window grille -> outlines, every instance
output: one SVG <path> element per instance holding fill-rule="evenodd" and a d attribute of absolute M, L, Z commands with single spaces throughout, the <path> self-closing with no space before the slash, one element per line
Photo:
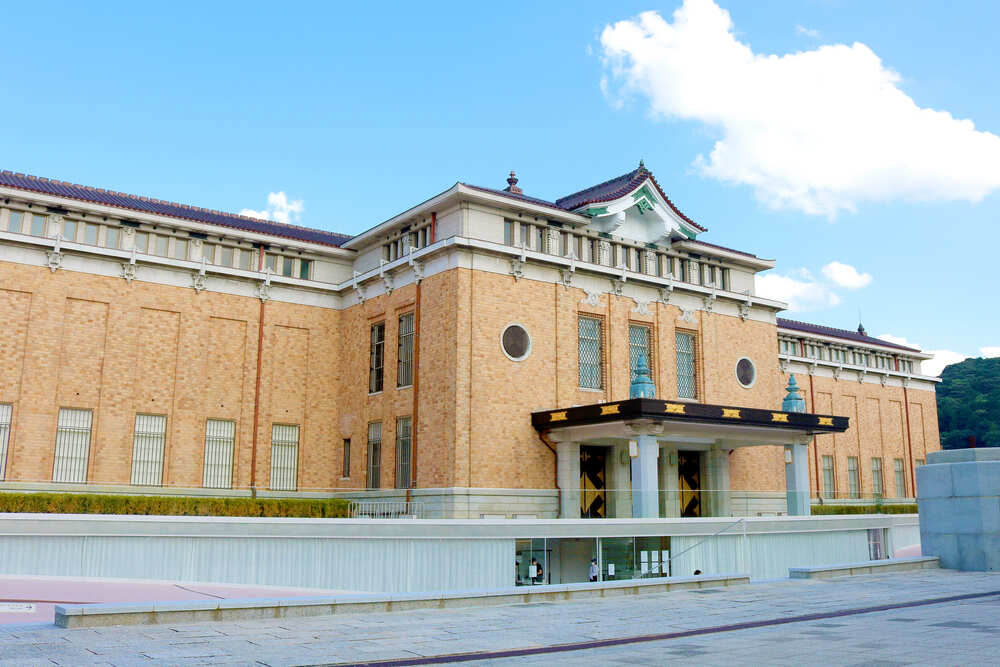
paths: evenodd
<path fill-rule="evenodd" d="M 905 480 L 904 463 L 903 459 L 897 458 L 894 461 L 894 471 L 896 491 L 896 497 L 901 498 L 907 497 Z"/>
<path fill-rule="evenodd" d="M 382 426 L 381 422 L 370 422 L 368 429 L 368 450 L 367 473 L 367 487 L 374 489 L 381 487 L 380 480 L 381 456 L 382 432 Z"/>
<path fill-rule="evenodd" d="M 272 424 L 272 440 L 270 489 L 293 491 L 297 489 L 297 459 L 299 439 L 299 425 L 292 425 Z"/>
<path fill-rule="evenodd" d="M 162 415 L 136 414 L 135 421 L 131 481 L 131 485 L 157 486 L 162 484 L 163 457 L 166 428 L 166 416 Z"/>
<path fill-rule="evenodd" d="M 580 316 L 578 324 L 579 372 L 579 386 L 584 388 L 603 389 L 602 364 L 603 359 L 602 344 L 602 322 L 598 319 Z"/>
<path fill-rule="evenodd" d="M 384 343 L 385 341 L 385 322 L 372 325 L 370 335 L 370 364 L 369 393 L 376 393 L 383 390 Z"/>
<path fill-rule="evenodd" d="M 232 470 L 235 434 L 235 421 L 229 420 L 207 419 L 206 424 L 205 449 L 203 477 L 203 486 L 207 488 L 232 488 Z"/>
<path fill-rule="evenodd" d="M 823 489 L 824 497 L 830 499 L 835 497 L 835 488 L 834 465 L 833 456 L 827 455 L 822 455 Z"/>
<path fill-rule="evenodd" d="M 848 457 L 847 462 L 848 474 L 849 494 L 850 498 L 860 498 L 859 481 L 858 461 L 857 457 Z"/>
<path fill-rule="evenodd" d="M 414 324 L 414 313 L 409 313 L 399 317 L 398 336 L 397 377 L 397 387 L 403 387 L 413 385 Z"/>
<path fill-rule="evenodd" d="M 697 399 L 696 359 L 696 343 L 694 334 L 676 333 L 675 339 L 676 355 L 678 398 Z"/>
<path fill-rule="evenodd" d="M 12 417 L 12 404 L 0 404 L 0 481 L 5 479 L 6 462 Z"/>
<path fill-rule="evenodd" d="M 873 494 L 880 496 L 884 495 L 883 475 L 882 464 L 882 458 L 876 457 L 872 457 L 872 475 L 873 473 L 872 486 Z"/>
<path fill-rule="evenodd" d="M 86 483 L 92 420 L 92 410 L 82 409 L 60 408 L 58 416 L 56 443 L 53 470 L 53 482 L 59 482 Z"/>
<path fill-rule="evenodd" d="M 631 324 L 629 327 L 629 346 L 630 368 L 630 378 L 633 379 L 637 368 L 639 357 L 645 355 L 647 365 L 650 369 L 652 376 L 652 357 L 651 334 L 650 328 L 646 326 Z"/>
<path fill-rule="evenodd" d="M 343 445 L 342 462 L 343 464 L 342 477 L 346 478 L 350 478 L 351 448 L 351 439 L 346 437 L 343 441 Z"/>
<path fill-rule="evenodd" d="M 396 474 L 395 487 L 401 489 L 411 488 L 411 417 L 401 417 L 396 420 Z"/>

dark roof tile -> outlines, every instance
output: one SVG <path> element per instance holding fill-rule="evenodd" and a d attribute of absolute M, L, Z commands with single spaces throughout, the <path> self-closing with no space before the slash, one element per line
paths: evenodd
<path fill-rule="evenodd" d="M 871 345 L 878 345 L 913 352 L 921 352 L 918 349 L 904 346 L 861 334 L 855 331 L 846 330 L 781 318 L 777 318 L 777 325 L 780 327 L 812 334 L 838 338 Z"/>

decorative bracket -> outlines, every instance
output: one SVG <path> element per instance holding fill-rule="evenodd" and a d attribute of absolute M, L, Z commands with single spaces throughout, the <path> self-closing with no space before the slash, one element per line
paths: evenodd
<path fill-rule="evenodd" d="M 612 290 L 614 294 L 618 296 L 622 296 L 625 283 L 625 279 L 611 279 L 612 286 Z"/>
<path fill-rule="evenodd" d="M 391 294 L 394 288 L 393 276 L 385 270 L 386 261 L 384 258 L 380 260 L 379 276 L 382 280 L 384 285 L 385 291 L 387 295 Z"/>
<path fill-rule="evenodd" d="M 584 289 L 586 296 L 582 299 L 580 303 L 586 304 L 595 307 L 600 306 L 600 302 L 601 292 Z"/>
<path fill-rule="evenodd" d="M 813 376 L 816 374 L 817 368 L 818 365 L 816 361 L 814 361 L 809 364 L 807 372 L 809 376 Z"/>
<path fill-rule="evenodd" d="M 859 384 L 863 383 L 865 378 L 867 374 L 867 370 L 866 368 L 862 368 L 862 369 L 858 371 L 858 380 Z"/>
<path fill-rule="evenodd" d="M 651 314 L 648 307 L 650 303 L 651 303 L 655 300 L 651 298 L 645 298 L 637 297 L 633 296 L 632 298 L 635 302 L 637 307 L 634 312 L 645 315 Z"/>
<path fill-rule="evenodd" d="M 260 284 L 258 290 L 258 298 L 263 302 L 269 300 L 271 297 L 270 293 L 271 283 L 271 270 L 269 266 L 265 266 L 264 274 L 265 274 L 264 280 Z"/>
<path fill-rule="evenodd" d="M 908 376 L 904 376 L 902 379 L 902 385 L 904 389 L 908 389 L 911 383 L 911 378 Z"/>
<path fill-rule="evenodd" d="M 522 259 L 511 259 L 510 262 L 510 269 L 509 273 L 513 276 L 516 282 L 523 277 L 523 270 L 525 263 Z"/>
<path fill-rule="evenodd" d="M 690 309 L 680 308 L 681 313 L 678 319 L 688 323 L 695 323 L 694 314 L 694 309 Z"/>
<path fill-rule="evenodd" d="M 746 297 L 745 301 L 741 302 L 739 305 L 739 315 L 742 321 L 746 321 L 750 313 L 752 302 L 749 288 L 743 291 Z"/>
<path fill-rule="evenodd" d="M 415 246 L 409 246 L 408 253 L 408 263 L 414 274 L 415 282 L 420 283 L 424 278 L 424 274 L 423 263 L 414 261 L 413 256 L 415 250 Z"/>
<path fill-rule="evenodd" d="M 833 376 L 835 380 L 835 381 L 839 381 L 843 370 L 843 366 L 838 366 L 833 369 Z"/>
<path fill-rule="evenodd" d="M 669 283 L 665 288 L 659 288 L 659 298 L 661 302 L 665 304 L 669 304 L 671 300 L 674 287 L 673 283 Z"/>
<path fill-rule="evenodd" d="M 129 262 L 121 264 L 122 272 L 122 278 L 126 280 L 126 282 L 130 284 L 135 277 L 136 273 L 136 258 L 137 252 L 135 247 L 133 245 Z"/>
<path fill-rule="evenodd" d="M 55 236 L 55 244 L 52 251 L 46 251 L 47 265 L 51 272 L 54 272 L 62 267 L 63 255 L 61 251 L 61 242 L 63 238 L 60 233 Z"/>
<path fill-rule="evenodd" d="M 203 255 L 201 263 L 198 273 L 192 274 L 192 286 L 198 295 L 206 286 L 206 261 Z"/>
<path fill-rule="evenodd" d="M 710 294 L 705 296 L 703 300 L 704 302 L 704 310 L 709 313 L 713 312 L 714 304 L 717 298 L 715 289 L 713 288 Z"/>
<path fill-rule="evenodd" d="M 560 281 L 564 287 L 568 290 L 572 282 L 572 278 L 574 274 L 572 269 L 562 268 L 560 271 Z"/>
<path fill-rule="evenodd" d="M 882 387 L 886 387 L 889 377 L 889 375 L 890 374 L 886 373 L 881 375 L 880 379 L 880 383 Z"/>
<path fill-rule="evenodd" d="M 359 283 L 358 279 L 361 274 L 354 270 L 353 275 L 352 286 L 358 292 L 359 303 L 363 303 L 366 299 L 365 292 L 363 286 Z"/>
<path fill-rule="evenodd" d="M 782 373 L 788 373 L 790 366 L 789 360 L 785 359 L 779 359 L 779 368 Z"/>

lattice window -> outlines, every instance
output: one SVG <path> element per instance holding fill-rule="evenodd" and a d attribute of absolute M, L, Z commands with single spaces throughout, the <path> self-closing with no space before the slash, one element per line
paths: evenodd
<path fill-rule="evenodd" d="M 385 323 L 380 323 L 372 325 L 370 335 L 370 364 L 369 393 L 376 393 L 382 391 L 383 387 L 383 378 L 385 331 Z"/>
<path fill-rule="evenodd" d="M 833 456 L 829 455 L 822 455 L 822 462 L 823 484 L 823 493 L 825 498 L 835 498 L 835 487 L 834 464 Z"/>
<path fill-rule="evenodd" d="M 579 375 L 579 386 L 584 388 L 603 389 L 603 376 L 602 323 L 599 319 L 587 317 L 580 317 L 578 321 Z"/>
<path fill-rule="evenodd" d="M 12 417 L 12 404 L 0 404 L 0 481 L 5 480 L 6 463 Z"/>
<path fill-rule="evenodd" d="M 677 389 L 679 398 L 697 399 L 696 348 L 696 340 L 693 334 L 677 332 L 675 338 L 677 377 Z"/>
<path fill-rule="evenodd" d="M 903 459 L 897 458 L 894 461 L 894 471 L 896 491 L 896 497 L 901 498 L 907 497 L 905 480 L 904 463 Z"/>
<path fill-rule="evenodd" d="M 232 472 L 235 438 L 235 421 L 230 420 L 206 419 L 205 451 L 203 473 L 203 486 L 207 488 L 232 488 Z"/>
<path fill-rule="evenodd" d="M 397 387 L 403 387 L 413 385 L 414 324 L 414 313 L 409 313 L 399 317 L 398 336 L 397 377 Z"/>
<path fill-rule="evenodd" d="M 630 369 L 630 377 L 634 379 L 635 374 L 640 356 L 645 356 L 647 366 L 649 367 L 652 375 L 652 339 L 650 327 L 641 325 L 629 324 L 629 347 Z"/>
<path fill-rule="evenodd" d="M 872 457 L 872 475 L 873 473 L 872 486 L 873 494 L 880 496 L 884 495 L 883 473 L 882 462 L 883 464 L 882 458 L 876 457 Z"/>
<path fill-rule="evenodd" d="M 382 430 L 382 426 L 381 422 L 370 422 L 368 428 L 367 487 L 375 489 L 381 487 L 380 480 L 381 458 Z"/>
<path fill-rule="evenodd" d="M 131 484 L 136 485 L 156 486 L 162 484 L 163 457 L 166 431 L 166 415 L 136 414 L 135 421 L 131 478 Z"/>
<path fill-rule="evenodd" d="M 401 417 L 396 420 L 396 472 L 395 487 L 401 489 L 410 488 L 411 484 L 411 417 Z"/>
<path fill-rule="evenodd" d="M 860 498 L 860 489 L 858 463 L 857 457 L 848 457 L 847 461 L 849 494 L 850 498 Z"/>
<path fill-rule="evenodd" d="M 297 460 L 299 440 L 299 425 L 292 425 L 272 424 L 272 435 L 270 489 L 293 491 L 297 489 Z"/>
<path fill-rule="evenodd" d="M 92 420 L 92 410 L 82 409 L 60 408 L 58 416 L 56 443 L 53 470 L 53 482 L 61 482 L 86 483 Z"/>

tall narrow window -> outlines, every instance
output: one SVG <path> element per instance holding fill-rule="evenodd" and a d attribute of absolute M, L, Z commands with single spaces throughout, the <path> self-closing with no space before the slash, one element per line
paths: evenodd
<path fill-rule="evenodd" d="M 342 478 L 350 478 L 351 460 L 351 439 L 348 438 L 343 439 L 342 458 Z"/>
<path fill-rule="evenodd" d="M 651 334 L 650 327 L 642 325 L 629 324 L 629 344 L 630 378 L 634 378 L 640 356 L 645 356 L 647 367 L 651 369 L 653 364 L 652 357 Z"/>
<path fill-rule="evenodd" d="M 97 246 L 100 227 L 99 225 L 87 223 L 84 227 L 84 243 Z"/>
<path fill-rule="evenodd" d="M 64 220 L 63 225 L 62 234 L 63 238 L 69 241 L 75 241 L 76 239 L 78 228 L 78 222 L 70 220 Z"/>
<path fill-rule="evenodd" d="M 12 417 L 12 404 L 0 404 L 0 481 L 5 479 L 6 462 Z"/>
<path fill-rule="evenodd" d="M 239 249 L 239 265 L 242 270 L 255 270 L 259 267 L 257 262 L 259 255 L 258 251 L 247 249 Z"/>
<path fill-rule="evenodd" d="M 381 392 L 383 388 L 384 347 L 385 337 L 385 322 L 371 325 L 370 336 L 370 362 L 369 393 L 374 393 Z"/>
<path fill-rule="evenodd" d="M 285 257 L 282 267 L 282 275 L 286 277 L 293 277 L 293 258 Z"/>
<path fill-rule="evenodd" d="M 202 256 L 207 263 L 215 264 L 216 246 L 213 244 L 203 243 L 202 248 Z"/>
<path fill-rule="evenodd" d="M 45 216 L 36 214 L 32 215 L 31 226 L 31 234 L 37 236 L 44 236 L 45 232 L 46 220 Z"/>
<path fill-rule="evenodd" d="M 166 416 L 162 415 L 136 414 L 135 421 L 131 481 L 131 485 L 157 486 L 162 484 L 163 457 L 166 427 Z"/>
<path fill-rule="evenodd" d="M 367 469 L 367 488 L 377 489 L 381 487 L 380 480 L 381 458 L 382 430 L 382 426 L 381 422 L 371 422 L 368 426 Z"/>
<path fill-rule="evenodd" d="M 299 425 L 272 424 L 272 440 L 270 486 L 270 490 L 281 490 L 294 491 L 297 487 L 297 460 L 299 440 Z"/>
<path fill-rule="evenodd" d="M 407 313 L 399 318 L 398 327 L 397 383 L 398 388 L 413 385 L 414 322 L 414 313 Z"/>
<path fill-rule="evenodd" d="M 694 334 L 677 332 L 675 336 L 677 382 L 677 394 L 679 398 L 697 399 L 696 355 L 696 343 Z"/>
<path fill-rule="evenodd" d="M 234 264 L 234 248 L 227 246 L 220 246 L 220 265 L 227 267 L 232 267 Z"/>
<path fill-rule="evenodd" d="M 603 389 L 603 379 L 602 364 L 603 360 L 602 341 L 602 327 L 600 319 L 585 317 L 580 317 L 578 321 L 579 375 L 579 386 L 583 388 L 598 389 Z"/>
<path fill-rule="evenodd" d="M 834 465 L 833 455 L 822 455 L 823 490 L 824 498 L 831 499 L 835 497 L 835 488 Z"/>
<path fill-rule="evenodd" d="M 858 465 L 858 458 L 853 456 L 847 458 L 848 482 L 849 498 L 860 498 L 860 489 Z"/>
<path fill-rule="evenodd" d="M 145 253 L 148 251 L 149 241 L 149 234 L 145 232 L 134 232 L 134 248 L 139 251 Z"/>
<path fill-rule="evenodd" d="M 514 245 L 514 222 L 511 220 L 504 220 L 504 244 L 510 246 Z"/>
<path fill-rule="evenodd" d="M 903 459 L 897 457 L 894 461 L 894 473 L 897 498 L 903 498 L 907 497 L 905 480 L 904 463 Z"/>
<path fill-rule="evenodd" d="M 189 242 L 185 239 L 175 239 L 174 244 L 174 257 L 177 259 L 186 260 L 188 257 L 188 248 Z"/>
<path fill-rule="evenodd" d="M 8 223 L 8 231 L 15 233 L 19 233 L 22 231 L 23 215 L 22 213 L 14 211 L 10 211 Z"/>
<path fill-rule="evenodd" d="M 310 272 L 312 261 L 305 259 L 299 259 L 299 278 L 307 280 L 310 279 Z"/>
<path fill-rule="evenodd" d="M 169 238 L 170 237 L 159 235 L 154 237 L 154 254 L 161 256 L 168 256 Z"/>
<path fill-rule="evenodd" d="M 396 424 L 396 472 L 395 487 L 401 489 L 410 488 L 411 484 L 411 417 L 402 417 L 397 419 Z"/>
<path fill-rule="evenodd" d="M 232 473 L 235 433 L 235 421 L 229 420 L 207 419 L 206 424 L 205 447 L 203 474 L 203 486 L 207 488 L 215 488 L 226 489 L 232 487 Z"/>
<path fill-rule="evenodd" d="M 872 486 L 873 494 L 877 496 L 883 496 L 884 492 L 882 458 L 878 457 L 872 457 Z"/>
<path fill-rule="evenodd" d="M 82 409 L 60 408 L 58 416 L 56 442 L 53 470 L 53 482 L 86 483 L 92 420 L 92 410 Z"/>

